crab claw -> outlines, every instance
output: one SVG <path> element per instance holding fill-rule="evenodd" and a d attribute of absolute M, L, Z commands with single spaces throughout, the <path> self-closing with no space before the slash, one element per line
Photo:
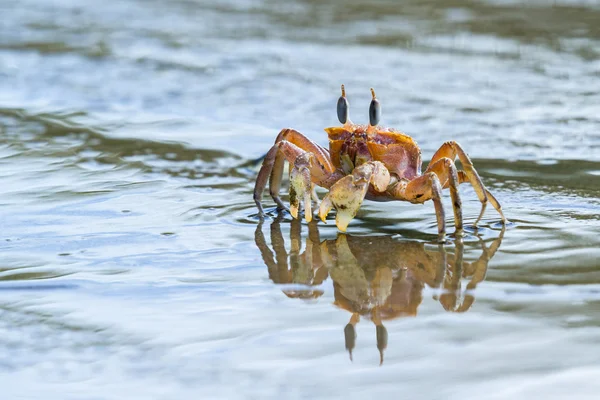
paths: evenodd
<path fill-rule="evenodd" d="M 336 218 L 336 225 L 340 231 L 345 232 L 350 222 L 356 215 L 367 193 L 370 184 L 373 184 L 374 189 L 379 192 L 385 191 L 390 181 L 390 175 L 388 171 L 382 163 L 376 161 L 366 163 L 354 169 L 353 173 L 341 179 L 332 186 L 330 190 L 321 203 L 319 210 L 319 217 L 325 222 L 326 217 L 330 210 L 335 207 L 337 211 Z"/>
<path fill-rule="evenodd" d="M 374 187 L 377 192 L 384 192 L 390 184 L 391 178 L 390 174 L 384 164 L 378 161 L 374 161 L 366 164 L 372 166 L 372 171 L 370 177 L 370 182 Z"/>
<path fill-rule="evenodd" d="M 337 182 L 331 187 L 330 191 L 325 197 L 320 205 L 319 214 L 320 219 L 324 221 L 332 206 L 337 209 L 336 220 L 336 225 L 340 231 L 345 232 L 349 223 L 354 217 L 358 211 L 366 194 L 368 187 L 368 181 L 360 178 L 358 179 L 353 175 L 348 175 Z"/>
<path fill-rule="evenodd" d="M 298 217 L 298 212 L 301 198 L 302 198 L 304 207 L 306 222 L 312 222 L 312 205 L 311 201 L 312 189 L 309 167 L 301 162 L 296 162 L 290 174 L 290 187 L 289 191 L 290 205 L 290 212 L 293 217 L 297 219 Z"/>
<path fill-rule="evenodd" d="M 326 217 L 333 207 L 333 203 L 328 193 L 323 199 L 320 204 L 318 213 L 319 217 L 323 223 L 327 224 Z"/>

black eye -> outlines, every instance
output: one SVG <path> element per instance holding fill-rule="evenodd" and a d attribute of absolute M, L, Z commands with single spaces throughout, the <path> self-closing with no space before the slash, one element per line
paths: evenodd
<path fill-rule="evenodd" d="M 345 89 L 344 85 L 341 85 L 342 95 L 338 100 L 337 105 L 337 115 L 340 122 L 340 123 L 345 124 L 348 120 L 349 108 L 349 104 L 345 96 Z"/>
<path fill-rule="evenodd" d="M 376 97 L 374 90 L 374 89 L 371 88 L 372 98 L 369 109 L 369 121 L 371 126 L 375 126 L 379 124 L 381 117 L 381 107 L 380 103 Z"/>

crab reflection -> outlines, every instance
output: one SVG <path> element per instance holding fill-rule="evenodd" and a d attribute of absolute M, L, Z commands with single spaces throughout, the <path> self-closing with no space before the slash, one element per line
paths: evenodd
<path fill-rule="evenodd" d="M 355 325 L 364 317 L 371 320 L 376 326 L 377 345 L 382 363 L 388 337 L 383 321 L 409 316 L 416 316 L 418 307 L 421 303 L 425 285 L 439 290 L 434 297 L 447 312 L 466 312 L 475 301 L 473 290 L 485 277 L 489 262 L 500 246 L 505 229 L 488 245 L 478 236 L 481 253 L 477 260 L 470 262 L 463 260 L 464 246 L 462 239 L 456 239 L 453 253 L 447 250 L 442 244 L 431 245 L 423 242 L 400 240 L 387 236 L 371 236 L 361 237 L 339 233 L 336 239 L 320 241 L 317 223 L 309 223 L 305 249 L 302 253 L 301 223 L 297 220 L 292 220 L 290 234 L 290 252 L 286 251 L 284 239 L 281 230 L 280 219 L 276 219 L 270 226 L 272 249 L 268 246 L 260 224 L 255 233 L 255 241 L 267 266 L 270 279 L 277 284 L 301 284 L 303 289 L 283 289 L 287 297 L 307 299 L 320 297 L 324 292 L 318 287 L 330 276 L 333 282 L 335 305 L 351 313 L 351 319 L 344 329 L 345 343 L 351 359 L 356 340 Z M 468 281 L 463 289 L 463 279 Z"/>

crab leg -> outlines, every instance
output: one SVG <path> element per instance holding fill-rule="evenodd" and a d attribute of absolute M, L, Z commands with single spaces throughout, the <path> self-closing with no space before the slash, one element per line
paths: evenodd
<path fill-rule="evenodd" d="M 465 171 L 461 170 L 457 170 L 458 176 L 458 181 L 459 185 L 468 182 L 470 182 L 468 177 Z M 501 207 L 497 200 L 489 190 L 488 191 L 486 187 L 485 191 L 486 195 L 492 204 L 496 203 L 501 210 Z M 450 184 L 448 180 L 443 186 L 443 189 L 449 188 Z M 507 222 L 509 220 L 504 219 L 504 222 Z M 497 209 L 495 205 L 494 207 Z"/>
<path fill-rule="evenodd" d="M 397 199 L 406 200 L 415 203 L 423 203 L 428 200 L 432 200 L 434 204 L 438 227 L 439 241 L 444 243 L 446 234 L 445 229 L 445 213 L 442 202 L 442 186 L 438 177 L 435 172 L 427 172 L 424 175 L 417 177 L 410 181 L 401 181 L 395 186 L 389 190 L 390 195 Z"/>
<path fill-rule="evenodd" d="M 296 145 L 305 151 L 313 153 L 327 170 L 332 173 L 335 169 L 329 159 L 328 152 L 299 132 L 292 129 L 283 129 L 278 135 L 275 141 L 276 144 L 282 141 L 287 141 Z M 279 197 L 279 189 L 280 189 L 285 157 L 282 152 L 278 152 L 275 161 L 269 182 L 270 194 L 280 209 L 287 209 Z M 294 160 L 288 160 L 291 162 Z"/>
<path fill-rule="evenodd" d="M 391 179 L 390 174 L 382 162 L 376 161 L 369 161 L 354 169 L 352 173 L 339 180 L 331 187 L 329 192 L 322 201 L 319 210 L 319 216 L 324 223 L 326 218 L 330 210 L 335 207 L 337 211 L 336 218 L 336 225 L 342 232 L 346 231 L 349 222 L 354 218 L 364 199 L 368 191 L 369 185 L 373 185 L 374 189 L 378 192 L 384 192 L 389 184 Z"/>
<path fill-rule="evenodd" d="M 466 174 L 465 171 L 461 170 L 457 170 L 458 183 L 459 185 L 464 183 L 466 182 L 470 182 L 469 179 Z M 446 181 L 442 188 L 445 189 L 449 188 L 450 184 L 449 181 Z"/>
<path fill-rule="evenodd" d="M 274 144 L 267 154 L 259 171 L 254 190 L 254 199 L 260 214 L 265 215 L 261 204 L 262 194 L 269 179 L 270 194 L 281 210 L 286 208 L 279 196 L 279 191 L 281 184 L 284 163 L 286 159 L 294 166 L 290 172 L 298 177 L 296 194 L 304 195 L 304 193 L 298 193 L 299 185 L 306 181 L 304 168 L 308 168 L 308 191 L 310 195 L 310 181 L 318 184 L 322 183 L 327 184 L 334 173 L 335 169 L 331 162 L 327 151 L 298 132 L 291 129 L 284 129 L 279 134 Z M 310 154 L 309 159 L 301 159 L 303 164 L 296 170 L 295 162 L 301 154 Z"/>
<path fill-rule="evenodd" d="M 479 216 L 473 225 L 477 225 L 484 213 L 487 205 L 488 199 L 500 215 L 503 223 L 507 222 L 502 210 L 501 206 L 494 196 L 486 189 L 482 182 L 469 157 L 459 144 L 454 141 L 450 141 L 443 144 L 434 155 L 432 158 L 431 163 L 426 172 L 428 172 L 435 162 L 442 158 L 446 157 L 454 160 L 458 157 L 462 164 L 465 171 L 466 176 L 475 190 L 482 204 L 482 208 Z"/>
<path fill-rule="evenodd" d="M 444 157 L 429 166 L 428 171 L 433 172 L 437 175 L 443 187 L 449 187 L 453 207 L 456 231 L 461 231 L 463 227 L 462 209 L 462 205 L 458 190 L 459 182 L 458 172 L 454 163 L 450 158 Z"/>
<path fill-rule="evenodd" d="M 287 209 L 287 208 L 281 199 L 279 195 L 279 191 L 281 184 L 284 166 L 285 162 L 285 158 L 282 152 L 278 151 L 276 154 L 271 173 L 269 179 L 269 186 L 270 194 L 272 198 L 276 203 L 278 209 L 283 210 Z M 262 167 L 261 170 L 262 173 Z"/>

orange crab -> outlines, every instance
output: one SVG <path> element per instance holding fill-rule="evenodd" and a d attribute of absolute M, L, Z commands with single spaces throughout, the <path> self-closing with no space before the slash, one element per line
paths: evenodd
<path fill-rule="evenodd" d="M 331 208 L 336 208 L 336 224 L 339 230 L 346 231 L 349 223 L 354 218 L 364 199 L 379 201 L 401 200 L 417 203 L 433 200 L 436 213 L 439 238 L 443 242 L 446 233 L 444 208 L 442 202 L 442 189 L 449 187 L 453 207 L 456 232 L 461 232 L 463 227 L 461 201 L 458 190 L 459 184 L 470 181 L 482 205 L 481 212 L 474 225 L 480 221 L 489 200 L 500 215 L 502 222 L 506 223 L 500 204 L 483 184 L 469 157 L 459 144 L 453 141 L 445 142 L 434 155 L 425 172 L 421 173 L 421 150 L 410 136 L 396 130 L 379 126 L 381 107 L 373 89 L 369 112 L 369 125 L 356 125 L 349 120 L 349 104 L 342 84 L 342 94 L 337 103 L 338 118 L 342 126 L 325 128 L 329 138 L 329 151 L 294 129 L 282 129 L 265 158 L 259 171 L 254 190 L 254 198 L 260 214 L 265 215 L 261 203 L 262 194 L 269 179 L 270 194 L 280 210 L 286 208 L 279 195 L 285 159 L 290 163 L 289 209 L 293 217 L 297 218 L 301 201 L 303 202 L 306 222 L 312 220 L 311 199 L 318 200 L 314 188 L 314 184 L 330 190 L 319 206 L 319 216 L 324 222 Z M 458 157 L 464 170 L 457 170 L 454 162 Z"/>

